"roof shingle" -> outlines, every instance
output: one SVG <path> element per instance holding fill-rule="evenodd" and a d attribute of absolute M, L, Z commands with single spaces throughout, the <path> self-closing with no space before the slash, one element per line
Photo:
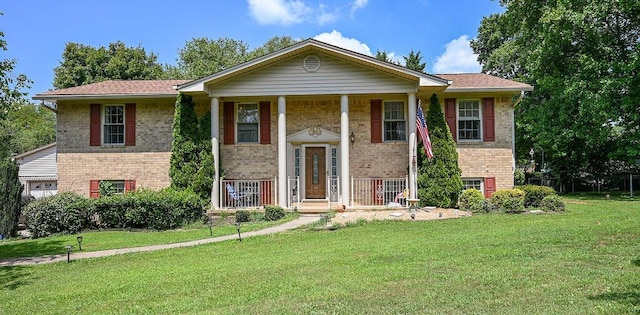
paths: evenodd
<path fill-rule="evenodd" d="M 161 95 L 165 94 L 170 95 L 176 95 L 179 93 L 172 87 L 191 81 L 189 80 L 111 80 L 74 87 L 44 92 L 36 95 L 36 97 L 57 96 L 105 95 Z"/>
<path fill-rule="evenodd" d="M 528 90 L 532 89 L 532 86 L 527 84 L 505 79 L 482 73 L 464 73 L 460 74 L 436 74 L 436 76 L 452 81 L 452 84 L 447 88 L 452 90 L 459 89 L 469 89 L 473 88 L 478 89 L 521 89 Z"/>

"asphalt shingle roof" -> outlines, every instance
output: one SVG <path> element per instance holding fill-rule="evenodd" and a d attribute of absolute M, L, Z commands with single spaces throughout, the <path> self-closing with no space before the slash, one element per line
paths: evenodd
<path fill-rule="evenodd" d="M 179 93 L 172 87 L 189 82 L 191 80 L 111 80 L 91 84 L 39 93 L 37 96 L 94 95 L 159 95 L 163 94 L 176 95 Z"/>
<path fill-rule="evenodd" d="M 436 76 L 452 81 L 452 83 L 449 87 L 450 89 L 475 88 L 481 89 L 484 88 L 509 88 L 520 89 L 518 88 L 527 89 L 532 87 L 527 84 L 505 79 L 482 73 L 463 73 L 461 74 L 436 74 Z"/>

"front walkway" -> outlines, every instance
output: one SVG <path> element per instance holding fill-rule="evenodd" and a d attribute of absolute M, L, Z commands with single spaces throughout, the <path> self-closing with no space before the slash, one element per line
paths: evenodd
<path fill-rule="evenodd" d="M 128 253 L 145 252 L 173 248 L 193 246 L 210 243 L 238 239 L 236 234 L 178 243 L 118 249 L 89 252 L 72 252 L 71 257 L 72 260 L 109 256 Z M 242 238 L 255 236 L 272 234 L 292 229 L 316 222 L 320 220 L 322 216 L 310 216 L 304 215 L 295 220 L 273 227 L 267 228 L 260 230 L 242 233 Z M 55 255 L 33 257 L 29 257 L 0 260 L 0 267 L 10 266 L 31 265 L 51 263 L 63 261 L 67 260 L 67 254 Z"/>

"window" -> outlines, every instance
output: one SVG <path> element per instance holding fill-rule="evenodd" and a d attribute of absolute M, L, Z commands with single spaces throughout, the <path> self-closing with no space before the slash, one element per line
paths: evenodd
<path fill-rule="evenodd" d="M 458 140 L 481 140 L 481 121 L 480 104 L 479 100 L 460 100 L 458 104 Z"/>
<path fill-rule="evenodd" d="M 472 188 L 477 190 L 482 191 L 482 180 L 480 179 L 462 179 L 463 186 L 463 190 L 469 189 L 473 189 Z"/>
<path fill-rule="evenodd" d="M 383 118 L 384 122 L 383 124 L 384 128 L 384 141 L 402 141 L 406 140 L 406 124 L 404 106 L 404 101 L 385 101 L 383 107 L 384 105 L 384 114 Z"/>
<path fill-rule="evenodd" d="M 125 123 L 124 114 L 124 105 L 105 105 L 103 108 L 103 144 L 124 144 Z"/>
<path fill-rule="evenodd" d="M 125 188 L 125 181 L 123 180 L 110 180 L 112 181 L 107 181 L 111 183 L 113 188 L 114 188 L 114 193 L 117 194 L 122 194 L 126 191 Z"/>
<path fill-rule="evenodd" d="M 237 143 L 257 143 L 259 140 L 258 136 L 259 132 L 259 117 L 258 104 L 254 103 L 238 103 L 237 120 Z"/>

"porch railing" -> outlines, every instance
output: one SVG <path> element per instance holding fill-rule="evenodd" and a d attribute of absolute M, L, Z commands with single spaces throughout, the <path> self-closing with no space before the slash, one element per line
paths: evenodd
<path fill-rule="evenodd" d="M 277 198 L 277 193 L 276 189 L 278 180 L 274 179 L 248 180 L 225 179 L 220 181 L 220 208 L 233 208 L 256 209 L 266 205 L 276 204 Z"/>
<path fill-rule="evenodd" d="M 301 200 L 300 189 L 300 181 L 299 177 L 292 179 L 288 176 L 287 186 L 288 184 L 287 190 L 288 188 L 288 196 L 287 207 L 291 209 L 294 208 L 298 208 L 300 205 Z"/>
<path fill-rule="evenodd" d="M 406 206 L 406 200 L 408 188 L 408 176 L 404 178 L 351 178 L 351 207 L 379 207 L 383 206 L 390 207 L 402 207 Z"/>

